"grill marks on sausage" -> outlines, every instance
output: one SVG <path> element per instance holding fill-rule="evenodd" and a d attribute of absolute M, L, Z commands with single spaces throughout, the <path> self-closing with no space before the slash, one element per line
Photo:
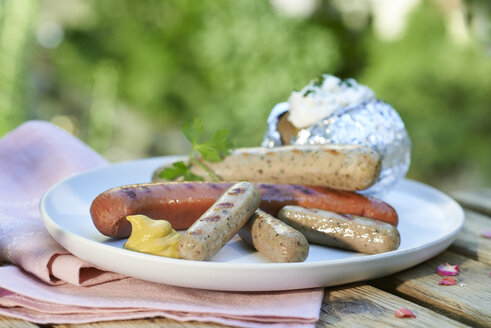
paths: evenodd
<path fill-rule="evenodd" d="M 122 189 L 124 193 L 124 194 L 128 196 L 129 198 L 134 199 L 137 197 L 135 191 L 132 190 L 128 188 L 124 188 Z"/>
<path fill-rule="evenodd" d="M 221 202 L 223 203 L 219 203 L 215 205 L 217 209 L 224 209 L 231 208 L 235 205 L 233 203 L 229 202 Z"/>
<path fill-rule="evenodd" d="M 220 191 L 224 188 L 216 184 L 209 184 L 209 187 L 212 187 L 210 188 L 218 191 Z"/>
<path fill-rule="evenodd" d="M 213 211 L 217 212 L 221 212 L 224 215 L 228 213 L 229 209 L 233 208 L 234 204 L 230 202 L 223 202 L 217 204 L 213 207 Z"/>
<path fill-rule="evenodd" d="M 201 235 L 203 233 L 202 229 L 198 229 L 188 232 L 190 235 Z"/>
<path fill-rule="evenodd" d="M 227 194 L 233 196 L 237 196 L 244 193 L 245 191 L 245 189 L 241 188 L 235 188 L 231 189 L 231 190 L 227 192 Z"/>
<path fill-rule="evenodd" d="M 186 188 L 190 190 L 194 190 L 196 189 L 195 186 L 189 183 L 185 183 L 187 184 L 184 184 Z"/>
<path fill-rule="evenodd" d="M 259 188 L 261 191 L 264 190 L 270 191 L 274 193 L 280 194 L 282 192 L 281 189 L 276 186 L 272 184 L 261 184 L 260 183 Z"/>
<path fill-rule="evenodd" d="M 299 191 L 306 195 L 311 195 L 313 194 L 312 190 L 303 186 L 299 185 L 292 185 L 294 189 Z"/>
<path fill-rule="evenodd" d="M 205 217 L 201 218 L 201 220 L 208 222 L 217 222 L 222 218 L 218 215 L 213 216 Z"/>

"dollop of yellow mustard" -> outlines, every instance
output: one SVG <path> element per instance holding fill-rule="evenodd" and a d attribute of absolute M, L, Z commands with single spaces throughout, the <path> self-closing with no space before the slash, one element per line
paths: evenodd
<path fill-rule="evenodd" d="M 122 247 L 126 249 L 165 257 L 179 258 L 177 247 L 180 236 L 180 233 L 174 230 L 169 222 L 165 220 L 154 220 L 144 215 L 133 215 L 125 217 L 132 224 L 132 232 L 126 243 Z"/>

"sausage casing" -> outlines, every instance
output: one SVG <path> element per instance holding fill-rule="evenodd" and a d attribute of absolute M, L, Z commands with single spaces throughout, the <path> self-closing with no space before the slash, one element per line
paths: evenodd
<path fill-rule="evenodd" d="M 126 220 L 126 216 L 131 215 L 142 214 L 154 219 L 164 219 L 170 222 L 175 230 L 181 230 L 189 228 L 227 189 L 231 187 L 233 183 L 185 182 L 168 182 L 166 183 L 157 183 L 128 185 L 112 188 L 98 195 L 91 204 L 90 213 L 95 227 L 104 235 L 117 238 L 128 237 L 131 232 L 131 224 Z M 322 187 L 312 187 L 300 185 L 256 184 L 262 197 L 260 208 L 275 217 L 284 205 L 292 205 L 329 210 L 336 212 L 362 216 L 377 219 L 395 225 L 399 222 L 396 211 L 389 205 L 380 200 L 352 192 L 334 190 Z"/>
<path fill-rule="evenodd" d="M 386 252 L 394 250 L 398 248 L 400 244 L 400 236 L 398 230 L 392 225 L 380 221 L 358 216 L 346 215 L 315 209 L 305 208 L 297 206 L 286 206 L 278 213 L 278 218 L 301 232 L 306 237 L 309 242 L 369 254 L 374 254 Z"/>
<path fill-rule="evenodd" d="M 249 219 L 259 207 L 261 197 L 259 191 L 253 184 L 246 182 L 239 182 L 226 191 L 181 237 L 178 244 L 179 257 L 184 259 L 193 260 L 208 260 L 216 254 L 239 230 Z"/>
<path fill-rule="evenodd" d="M 239 231 L 239 236 L 248 244 L 259 252 L 267 257 L 274 262 L 303 262 L 307 258 L 309 251 L 309 245 L 307 239 L 300 232 L 261 210 L 259 208 L 245 225 Z"/>
<path fill-rule="evenodd" d="M 285 184 L 303 184 L 320 186 L 349 191 L 356 191 L 368 188 L 376 182 L 380 174 L 381 164 L 381 158 L 379 154 L 368 146 L 327 144 L 319 145 L 286 146 L 271 148 L 256 147 L 235 149 L 220 162 L 205 163 L 221 181 L 243 181 Z M 192 165 L 190 171 L 207 179 L 211 177 L 198 165 Z M 151 180 L 155 182 L 162 181 L 158 176 L 166 166 L 156 169 Z"/>

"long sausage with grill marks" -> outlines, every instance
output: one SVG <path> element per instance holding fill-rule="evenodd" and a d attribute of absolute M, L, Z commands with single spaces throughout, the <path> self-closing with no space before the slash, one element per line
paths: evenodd
<path fill-rule="evenodd" d="M 169 182 L 167 183 L 151 183 L 121 186 L 110 189 L 97 196 L 91 204 L 90 211 L 94 225 L 103 234 L 110 237 L 128 237 L 131 232 L 131 225 L 126 219 L 127 215 L 143 214 L 155 219 L 164 219 L 169 221 L 176 230 L 188 229 L 227 189 L 231 187 L 234 183 L 180 182 Z M 256 184 L 262 198 L 260 208 L 271 215 L 276 216 L 282 207 L 288 205 L 295 205 L 326 210 L 346 214 L 357 215 L 380 220 L 398 226 L 398 217 L 396 211 L 389 205 L 380 200 L 352 192 L 334 190 L 328 188 L 297 185 L 263 184 Z"/>

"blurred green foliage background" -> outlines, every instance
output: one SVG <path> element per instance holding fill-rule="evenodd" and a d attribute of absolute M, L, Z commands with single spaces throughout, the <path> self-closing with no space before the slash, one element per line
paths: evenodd
<path fill-rule="evenodd" d="M 291 91 L 303 87 L 312 78 L 322 73 L 329 73 L 344 78 L 351 77 L 373 89 L 378 97 L 394 106 L 405 122 L 413 144 L 412 159 L 409 177 L 443 188 L 491 185 L 491 78 L 490 1 L 428 0 L 270 0 L 147 0 L 143 1 L 119 0 L 90 1 L 76 0 L 0 0 L 0 137 L 27 119 L 49 120 L 82 139 L 112 161 L 187 152 L 189 146 L 180 133 L 180 125 L 198 116 L 211 132 L 219 128 L 229 128 L 236 146 L 259 146 L 266 128 L 266 119 L 273 105 L 287 99 Z"/>

